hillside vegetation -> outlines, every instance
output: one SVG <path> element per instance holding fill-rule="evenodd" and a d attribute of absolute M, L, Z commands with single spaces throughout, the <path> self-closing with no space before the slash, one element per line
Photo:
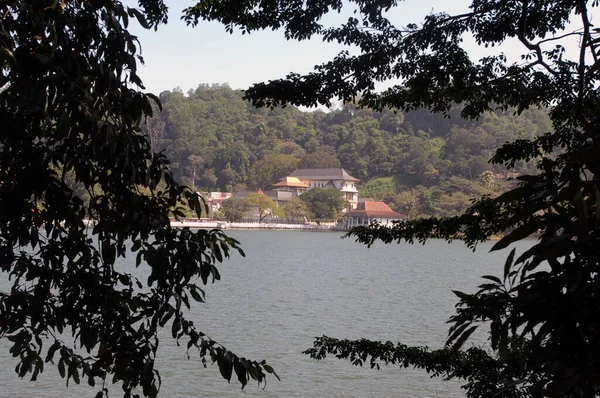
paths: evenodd
<path fill-rule="evenodd" d="M 258 110 L 242 99 L 242 93 L 225 85 L 201 85 L 185 94 L 179 89 L 160 93 L 163 110 L 143 126 L 151 138 L 151 145 L 155 151 L 164 150 L 171 161 L 175 176 L 182 182 L 199 190 L 238 191 L 248 189 L 267 189 L 280 178 L 297 168 L 343 167 L 353 176 L 360 179 L 360 196 L 386 201 L 393 209 L 411 216 L 450 216 L 458 214 L 470 204 L 470 199 L 487 194 L 494 195 L 506 189 L 509 183 L 506 169 L 487 163 L 497 147 L 506 142 L 521 138 L 530 139 L 551 130 L 550 120 L 544 110 L 530 109 L 517 116 L 511 111 L 484 114 L 478 121 L 460 120 L 458 106 L 451 110 L 448 118 L 424 111 L 406 113 L 389 111 L 377 112 L 348 105 L 333 110 L 308 112 L 292 107 Z M 533 170 L 533 165 L 521 163 L 511 172 L 522 173 Z"/>

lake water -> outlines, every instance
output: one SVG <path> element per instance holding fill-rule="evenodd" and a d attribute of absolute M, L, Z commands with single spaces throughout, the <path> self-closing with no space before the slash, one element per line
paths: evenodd
<path fill-rule="evenodd" d="M 424 372 L 390 366 L 379 371 L 352 366 L 349 362 L 329 358 L 315 362 L 300 352 L 312 346 L 313 337 L 324 335 L 341 338 L 383 340 L 441 348 L 445 340 L 448 326 L 445 322 L 453 312 L 457 300 L 450 289 L 472 292 L 481 281 L 479 277 L 485 274 L 500 275 L 507 251 L 489 253 L 492 243 L 483 243 L 474 254 L 460 242 L 429 241 L 426 245 L 384 245 L 378 242 L 370 249 L 349 239 L 341 240 L 341 233 L 261 231 L 227 231 L 230 235 L 241 241 L 247 257 L 235 255 L 219 267 L 223 280 L 206 287 L 207 303 L 194 305 L 191 317 L 198 328 L 239 355 L 256 360 L 266 359 L 280 375 L 281 382 L 271 376 L 265 389 L 251 383 L 242 391 L 236 381 L 229 385 L 221 377 L 216 365 L 203 368 L 197 356 L 188 360 L 184 347 L 177 347 L 166 330 L 161 339 L 157 366 L 162 376 L 161 396 L 170 397 L 464 397 L 459 383 L 431 379 Z M 17 363 L 8 353 L 6 342 L 2 342 L 0 354 L 0 397 L 92 397 L 97 390 L 84 385 L 66 387 L 54 366 L 48 366 L 36 382 L 17 379 L 13 369 Z M 516 249 L 522 252 L 532 242 L 522 242 Z M 111 397 L 122 396 L 122 390 L 113 388 Z M 128 260 L 123 266 L 133 267 L 133 257 Z"/>

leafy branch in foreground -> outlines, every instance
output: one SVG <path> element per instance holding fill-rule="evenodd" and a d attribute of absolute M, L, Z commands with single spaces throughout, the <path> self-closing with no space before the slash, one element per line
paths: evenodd
<path fill-rule="evenodd" d="M 221 278 L 216 267 L 233 252 L 243 253 L 238 242 L 218 230 L 208 231 L 170 228 L 170 217 L 181 217 L 184 205 L 200 216 L 205 205 L 193 191 L 175 182 L 166 157 L 153 151 L 138 125 L 153 113 L 152 102 L 161 107 L 155 96 L 137 91 L 144 88 L 137 72 L 138 62 L 143 62 L 136 37 L 126 31 L 131 18 L 147 29 L 166 21 L 166 8 L 161 0 L 141 0 L 141 10 L 123 6 L 119 1 L 88 1 L 48 2 L 21 0 L 1 3 L 0 28 L 0 126 L 0 269 L 8 278 L 9 290 L 0 296 L 0 337 L 11 342 L 10 352 L 17 360 L 16 374 L 35 380 L 48 362 L 56 364 L 61 377 L 93 386 L 100 384 L 99 398 L 108 394 L 106 382 L 121 385 L 125 396 L 158 396 L 161 376 L 155 367 L 159 328 L 171 326 L 173 338 L 187 342 L 188 351 L 196 348 L 204 364 L 208 359 L 217 363 L 223 377 L 230 380 L 234 371 L 243 388 L 251 378 L 262 384 L 273 370 L 267 363 L 241 358 L 198 330 L 186 314 L 193 300 L 203 303 L 205 296 L 202 286 Z M 121 259 L 135 254 L 135 269 L 125 267 Z"/>
<path fill-rule="evenodd" d="M 313 348 L 306 350 L 304 353 L 317 360 L 321 360 L 331 355 L 339 359 L 349 360 L 353 365 L 360 366 L 367 364 L 372 368 L 379 370 L 381 365 L 397 365 L 402 368 L 410 367 L 423 370 L 433 377 L 440 377 L 446 380 L 457 379 L 467 381 L 463 387 L 468 397 L 488 397 L 517 398 L 529 396 L 532 386 L 515 383 L 514 380 L 519 380 L 524 374 L 523 370 L 505 361 L 496 360 L 481 348 L 473 347 L 463 351 L 446 348 L 437 350 L 430 350 L 426 347 L 410 347 L 399 343 L 395 345 L 391 341 L 384 342 L 370 341 L 365 339 L 357 340 L 342 340 L 323 336 L 315 339 Z"/>
<path fill-rule="evenodd" d="M 461 104 L 463 117 L 473 119 L 488 111 L 504 112 L 514 107 L 519 112 L 531 107 L 548 108 L 553 130 L 532 139 L 509 142 L 498 148 L 490 161 L 511 168 L 525 161 L 536 162 L 537 174 L 519 176 L 519 186 L 496 198 L 482 198 L 460 217 L 411 221 L 389 229 L 376 225 L 356 228 L 349 234 L 370 246 L 375 240 L 423 242 L 430 238 L 464 239 L 471 247 L 498 231 L 507 233 L 491 250 L 499 250 L 534 233 L 540 238 L 522 253 L 510 252 L 504 268 L 504 279 L 490 275 L 475 294 L 458 293 L 457 313 L 451 318 L 450 341 L 457 350 L 477 326 L 488 328 L 496 369 L 518 369 L 512 379 L 502 384 L 498 392 L 509 394 L 517 390 L 529 397 L 596 397 L 600 392 L 600 296 L 597 289 L 600 284 L 600 103 L 600 31 L 590 18 L 600 3 L 596 0 L 551 1 L 547 0 L 498 1 L 474 0 L 463 14 L 430 13 L 420 22 L 397 27 L 392 22 L 393 8 L 402 6 L 395 0 L 377 2 L 328 0 L 308 3 L 291 1 L 224 1 L 200 0 L 197 5 L 186 10 L 186 20 L 193 25 L 203 18 L 221 21 L 231 31 L 239 27 L 244 33 L 262 29 L 283 29 L 287 38 L 301 40 L 316 37 L 353 47 L 356 51 L 343 51 L 308 74 L 289 73 L 287 77 L 251 86 L 244 95 L 256 105 L 272 107 L 290 104 L 307 106 L 328 105 L 336 99 L 379 110 L 390 108 L 409 110 L 425 108 L 448 115 L 453 104 Z M 336 346 L 337 340 L 316 340 L 321 358 L 326 353 L 342 353 L 341 357 L 381 357 L 378 344 L 347 342 Z M 497 48 L 511 39 L 524 47 L 520 60 L 512 62 Z M 355 13 L 339 26 L 324 26 L 322 16 L 348 8 Z M 467 52 L 465 36 L 488 49 L 486 57 L 474 61 Z M 474 361 L 465 386 L 478 379 L 479 359 L 466 356 L 465 361 Z M 426 368 L 420 358 L 400 350 L 402 359 L 415 366 Z M 490 397 L 489 392 L 473 390 L 470 397 Z M 378 83 L 389 82 L 391 87 L 380 92 L 376 88 Z M 454 372 L 450 362 L 443 358 L 444 372 Z M 496 385 L 493 377 L 487 381 L 491 391 Z M 423 356 L 435 359 L 436 351 Z"/>

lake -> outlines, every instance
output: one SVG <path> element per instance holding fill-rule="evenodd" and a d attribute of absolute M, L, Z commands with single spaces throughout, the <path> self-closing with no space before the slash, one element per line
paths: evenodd
<path fill-rule="evenodd" d="M 474 253 L 459 242 L 430 241 L 425 245 L 384 245 L 378 242 L 370 249 L 334 232 L 226 231 L 241 242 L 247 258 L 236 254 L 219 267 L 222 280 L 206 287 L 207 304 L 197 304 L 192 308 L 191 317 L 198 328 L 239 355 L 256 360 L 266 359 L 282 378 L 280 382 L 270 376 L 264 389 L 251 382 L 242 392 L 236 381 L 229 384 L 221 378 L 216 364 L 203 369 L 197 355 L 188 360 L 184 346 L 178 348 L 165 329 L 156 362 L 163 381 L 160 396 L 168 397 L 464 397 L 459 383 L 431 379 L 423 372 L 391 366 L 376 370 L 351 366 L 349 362 L 329 358 L 315 362 L 300 352 L 312 346 L 313 337 L 324 335 L 341 338 L 383 340 L 442 348 L 448 329 L 446 321 L 453 313 L 457 298 L 451 293 L 451 289 L 473 292 L 482 281 L 479 277 L 486 274 L 500 275 L 508 251 L 489 253 L 493 242 L 483 243 Z M 1 342 L 0 397 L 92 397 L 97 390 L 86 385 L 66 387 L 54 366 L 48 366 L 36 382 L 17 379 L 14 370 L 17 362 L 9 355 L 6 342 Z M 522 253 L 532 242 L 520 242 L 516 250 Z M 122 396 L 122 389 L 112 388 L 111 397 Z M 133 268 L 134 256 L 122 265 Z"/>

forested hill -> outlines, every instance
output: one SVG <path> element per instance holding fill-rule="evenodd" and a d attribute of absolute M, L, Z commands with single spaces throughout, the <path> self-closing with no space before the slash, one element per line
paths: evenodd
<path fill-rule="evenodd" d="M 155 151 L 165 150 L 179 179 L 186 184 L 204 190 L 235 191 L 260 188 L 267 189 L 280 178 L 297 168 L 342 167 L 362 182 L 361 196 L 377 197 L 393 204 L 396 209 L 431 215 L 449 215 L 461 210 L 468 204 L 468 198 L 502 189 L 502 179 L 494 178 L 506 175 L 506 170 L 490 165 L 488 160 L 499 145 L 517 138 L 531 138 L 550 130 L 550 122 L 543 110 L 531 109 L 516 117 L 512 111 L 486 115 L 477 121 L 460 120 L 458 108 L 452 110 L 450 119 L 424 111 L 406 113 L 386 111 L 380 113 L 348 106 L 327 112 L 320 111 L 304 112 L 294 107 L 279 109 L 256 109 L 242 99 L 242 93 L 224 85 L 202 85 L 186 94 L 178 90 L 160 93 L 163 110 L 145 125 Z M 517 165 L 517 172 L 524 172 L 529 165 Z M 412 210 L 407 208 L 406 201 L 413 201 Z"/>

